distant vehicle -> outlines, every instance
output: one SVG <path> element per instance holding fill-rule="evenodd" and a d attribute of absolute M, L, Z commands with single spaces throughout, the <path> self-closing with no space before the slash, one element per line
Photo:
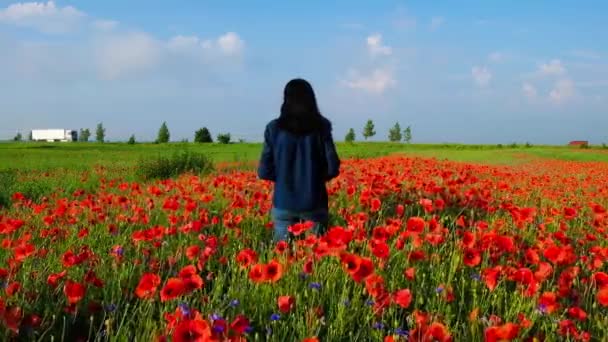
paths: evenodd
<path fill-rule="evenodd" d="M 568 145 L 571 146 L 587 146 L 589 145 L 588 141 L 580 140 L 576 140 L 578 141 L 570 141 Z"/>
<path fill-rule="evenodd" d="M 78 135 L 77 131 L 73 130 L 63 129 L 42 129 L 38 130 L 32 130 L 32 141 L 59 142 L 70 142 L 77 141 Z"/>

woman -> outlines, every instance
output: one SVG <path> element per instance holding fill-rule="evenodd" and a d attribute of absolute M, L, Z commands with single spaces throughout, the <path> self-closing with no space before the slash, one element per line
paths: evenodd
<path fill-rule="evenodd" d="M 258 170 L 258 174 L 261 179 L 273 181 L 275 185 L 273 199 L 272 217 L 274 222 L 274 241 L 288 240 L 288 227 L 302 221 L 315 221 L 314 233 L 321 234 L 326 230 L 328 218 L 328 197 L 325 183 L 338 176 L 340 164 L 331 133 L 332 128 L 330 121 L 323 117 L 319 111 L 314 92 L 310 84 L 302 79 L 294 79 L 287 83 L 284 90 L 284 100 L 279 118 L 271 121 L 266 127 L 264 135 L 264 145 Z"/>

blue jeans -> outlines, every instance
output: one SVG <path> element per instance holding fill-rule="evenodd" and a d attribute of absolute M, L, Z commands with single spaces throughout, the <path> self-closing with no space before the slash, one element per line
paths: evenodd
<path fill-rule="evenodd" d="M 315 222 L 315 226 L 313 227 L 312 232 L 317 235 L 320 235 L 326 232 L 328 221 L 328 212 L 326 209 L 322 209 L 306 212 L 297 212 L 283 209 L 273 208 L 271 214 L 274 224 L 274 242 L 283 241 L 287 240 L 289 237 L 288 227 L 297 223 L 307 221 L 311 221 Z"/>

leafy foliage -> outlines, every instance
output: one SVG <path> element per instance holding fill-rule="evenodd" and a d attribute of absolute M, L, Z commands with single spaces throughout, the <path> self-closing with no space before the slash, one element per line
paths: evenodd
<path fill-rule="evenodd" d="M 351 127 L 345 137 L 345 142 L 351 143 L 355 141 L 356 138 L 354 129 L 352 128 Z"/>
<path fill-rule="evenodd" d="M 375 129 L 375 127 L 373 122 L 370 118 L 370 120 L 368 120 L 365 126 L 363 131 L 363 135 L 366 140 L 371 137 L 372 137 L 376 134 Z"/>
<path fill-rule="evenodd" d="M 138 177 L 145 180 L 156 179 L 166 179 L 180 175 L 188 172 L 196 174 L 206 174 L 214 169 L 212 161 L 205 154 L 201 153 L 191 152 L 186 150 L 181 152 L 176 153 L 169 157 L 165 156 L 160 156 L 150 159 L 141 159 L 136 169 L 136 173 Z"/>
<path fill-rule="evenodd" d="M 81 127 L 78 139 L 78 141 L 83 142 L 88 142 L 91 134 L 89 128 L 83 129 Z"/>
<path fill-rule="evenodd" d="M 401 141 L 402 137 L 401 130 L 399 123 L 397 122 L 389 131 L 389 141 L 393 142 L 397 142 Z"/>
<path fill-rule="evenodd" d="M 163 122 L 158 132 L 157 141 L 156 139 L 157 143 L 168 143 L 170 139 L 170 133 L 168 128 L 166 122 Z"/>
<path fill-rule="evenodd" d="M 223 134 L 218 134 L 217 139 L 219 143 L 224 144 L 229 144 L 231 140 L 231 136 L 229 133 L 225 133 Z"/>
<path fill-rule="evenodd" d="M 412 139 L 412 135 L 411 128 L 409 125 L 404 131 L 403 138 L 404 141 L 409 144 L 410 143 Z"/>
<path fill-rule="evenodd" d="M 99 123 L 96 128 L 96 141 L 99 143 L 103 143 L 105 140 L 105 128 L 104 128 L 102 123 Z"/>
<path fill-rule="evenodd" d="M 212 143 L 213 141 L 212 137 L 209 130 L 205 127 L 203 127 L 195 132 L 195 135 L 194 142 L 199 143 Z"/>

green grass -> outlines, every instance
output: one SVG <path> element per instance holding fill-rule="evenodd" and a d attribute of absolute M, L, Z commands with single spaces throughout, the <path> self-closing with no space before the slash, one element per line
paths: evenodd
<path fill-rule="evenodd" d="M 108 143 L 104 144 L 86 143 L 42 144 L 34 143 L 0 143 L 0 169 L 17 169 L 21 171 L 67 169 L 77 171 L 89 170 L 95 166 L 101 166 L 118 169 L 133 167 L 140 159 L 171 155 L 177 151 L 186 149 L 195 152 L 206 153 L 214 162 L 244 162 L 258 160 L 262 144 L 232 144 L 228 145 L 180 143 L 164 144 L 141 144 L 129 145 L 122 143 Z M 337 147 L 341 158 L 367 158 L 399 153 L 469 162 L 496 163 L 502 164 L 517 161 L 522 154 L 546 158 L 581 161 L 608 161 L 608 151 L 599 149 L 584 150 L 566 147 L 544 146 L 509 148 L 498 148 L 494 145 L 416 144 L 411 145 L 394 143 L 359 143 L 354 144 L 338 143 Z"/>

